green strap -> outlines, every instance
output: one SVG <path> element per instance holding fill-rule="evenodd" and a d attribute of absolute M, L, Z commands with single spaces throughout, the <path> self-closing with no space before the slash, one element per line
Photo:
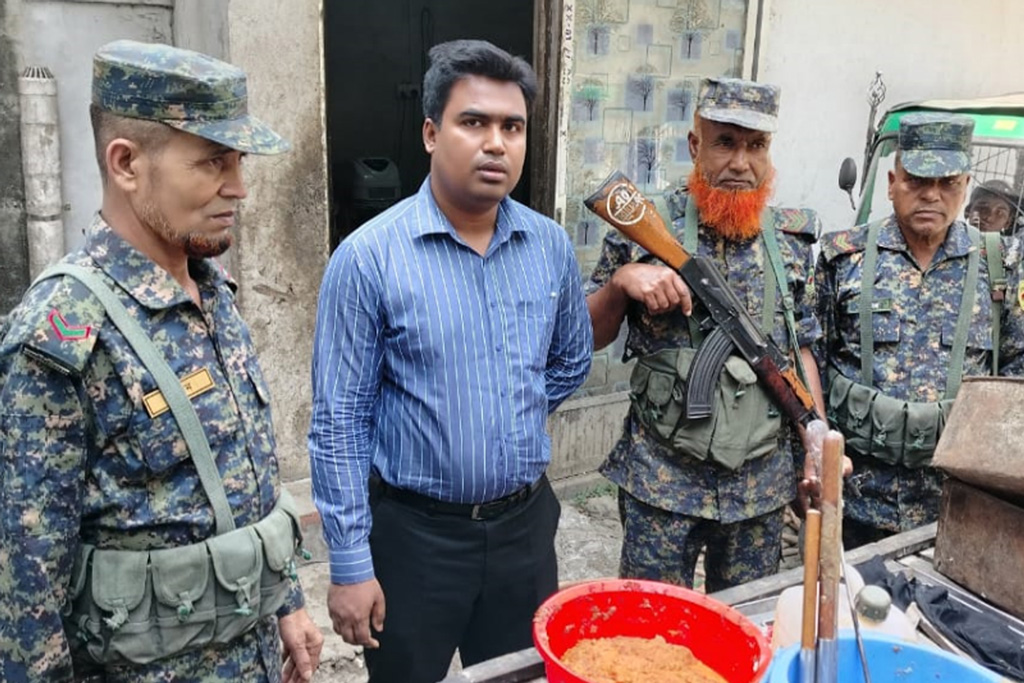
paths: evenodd
<path fill-rule="evenodd" d="M 57 264 L 42 274 L 36 282 L 59 275 L 73 277 L 87 287 L 102 303 L 110 320 L 121 332 L 154 378 L 182 432 L 204 490 L 214 509 L 217 534 L 222 534 L 235 529 L 235 523 L 219 473 L 205 434 L 194 407 L 181 386 L 180 381 L 159 351 L 136 320 L 131 317 L 123 304 L 98 276 L 83 267 L 70 264 Z"/>
<path fill-rule="evenodd" d="M 801 381 L 808 385 L 807 378 L 800 350 L 795 321 L 795 302 L 789 289 L 774 223 L 774 214 L 770 209 L 766 208 L 762 217 L 762 232 L 767 253 L 774 275 L 773 282 L 769 285 L 766 277 L 766 307 L 771 302 L 771 308 L 766 310 L 774 311 L 776 284 L 783 293 L 783 308 L 785 321 L 796 368 Z M 765 331 L 766 335 L 771 333 L 771 327 L 766 326 Z"/>
<path fill-rule="evenodd" d="M 765 241 L 772 268 L 765 270 L 764 305 L 762 312 L 761 330 L 766 335 L 770 335 L 774 326 L 774 315 L 777 299 L 777 288 L 779 282 L 785 283 L 784 274 L 780 281 L 781 257 L 777 264 L 772 254 L 772 245 L 768 245 Z M 690 254 L 696 256 L 699 248 L 698 231 L 698 211 L 690 199 L 686 209 L 683 247 Z M 771 232 L 773 242 L 775 238 L 774 214 L 767 207 L 761 215 L 762 234 Z M 703 337 L 696 322 L 692 318 L 688 319 L 692 346 L 698 346 Z M 778 256 L 778 246 L 774 244 L 775 255 Z M 789 297 L 788 303 L 791 308 L 793 300 Z"/>
<path fill-rule="evenodd" d="M 877 241 L 882 222 L 876 221 L 868 225 L 867 242 L 862 265 L 859 320 L 861 355 L 861 383 L 867 386 L 873 386 L 873 364 L 874 342 L 872 321 L 871 317 L 873 305 L 874 282 L 877 269 Z"/>
<path fill-rule="evenodd" d="M 1000 234 L 996 232 L 986 232 L 982 234 L 985 244 L 991 299 L 992 359 L 991 372 L 992 376 L 998 376 L 1001 327 L 1001 318 L 1007 285 L 1007 278 L 1002 259 Z"/>
<path fill-rule="evenodd" d="M 688 198 L 685 213 L 685 225 L 683 246 L 686 252 L 695 257 L 698 255 L 699 244 L 698 237 L 698 217 L 699 211 L 692 199 Z M 691 349 L 699 347 L 703 340 L 703 335 L 697 323 L 691 314 L 687 319 L 689 329 Z"/>
<path fill-rule="evenodd" d="M 968 260 L 968 268 L 967 279 L 961 297 L 960 308 L 957 321 L 950 364 L 950 371 L 947 376 L 945 399 L 951 399 L 955 397 L 962 380 L 968 332 L 977 290 L 980 258 L 979 253 L 980 231 L 968 225 L 968 232 L 971 244 Z"/>
<path fill-rule="evenodd" d="M 962 380 L 967 338 L 979 273 L 979 232 L 970 226 L 968 231 L 971 247 L 968 257 L 967 279 L 962 293 L 948 371 L 944 398 L 950 399 L 955 397 Z M 859 313 L 860 323 L 861 349 L 862 383 L 873 387 L 873 363 L 874 347 L 873 328 L 871 318 L 875 275 L 877 270 L 877 241 L 882 222 L 869 223 L 861 280 L 860 309 Z"/>

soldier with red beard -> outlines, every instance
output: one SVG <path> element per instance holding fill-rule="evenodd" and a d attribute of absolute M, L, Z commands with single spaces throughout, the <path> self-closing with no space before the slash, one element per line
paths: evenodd
<path fill-rule="evenodd" d="M 692 587 L 699 552 L 705 550 L 706 591 L 713 592 L 776 572 L 780 558 L 784 507 L 794 499 L 803 457 L 794 426 L 785 422 L 743 358 L 730 356 L 720 374 L 712 417 L 688 421 L 682 412 L 690 366 L 703 335 L 690 311 L 697 306 L 679 275 L 615 232 L 609 230 L 587 291 L 597 350 L 615 341 L 624 320 L 629 324 L 623 360 L 637 359 L 631 377 L 631 407 L 622 437 L 600 469 L 619 489 L 619 507 L 624 530 L 620 576 L 665 581 Z M 813 211 L 767 207 L 774 176 L 769 150 L 777 122 L 779 88 L 737 79 L 705 79 L 701 85 L 689 148 L 695 165 L 686 186 L 667 194 L 668 218 L 687 251 L 712 260 L 764 332 L 801 364 L 821 413 L 821 383 L 809 348 L 822 334 L 815 312 L 812 248 L 821 229 Z"/>

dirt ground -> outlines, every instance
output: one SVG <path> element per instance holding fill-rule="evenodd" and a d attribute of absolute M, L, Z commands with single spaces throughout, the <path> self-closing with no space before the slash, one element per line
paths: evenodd
<path fill-rule="evenodd" d="M 606 483 L 597 482 L 561 493 L 562 511 L 556 542 L 559 564 L 559 577 L 562 584 L 583 580 L 616 576 L 622 537 L 614 488 Z M 311 615 L 324 632 L 325 642 L 321 668 L 314 678 L 314 683 L 365 683 L 367 676 L 361 649 L 347 645 L 332 630 L 326 607 L 326 596 L 329 580 L 327 563 L 319 562 L 302 566 L 299 573 L 304 586 Z M 796 532 L 787 528 L 784 546 L 784 568 L 795 565 Z M 699 567 L 696 582 L 698 590 L 702 587 L 703 576 Z M 452 671 L 458 670 L 457 656 Z"/>

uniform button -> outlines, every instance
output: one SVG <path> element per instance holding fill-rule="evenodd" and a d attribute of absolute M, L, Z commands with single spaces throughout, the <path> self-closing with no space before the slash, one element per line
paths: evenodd
<path fill-rule="evenodd" d="M 496 301 L 492 301 L 490 304 L 490 306 L 492 309 L 496 309 L 497 305 Z"/>
<path fill-rule="evenodd" d="M 496 352 L 501 352 L 503 348 L 502 345 L 498 344 L 495 348 Z"/>

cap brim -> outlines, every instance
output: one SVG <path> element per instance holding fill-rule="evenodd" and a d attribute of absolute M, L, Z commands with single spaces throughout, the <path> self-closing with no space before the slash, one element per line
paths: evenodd
<path fill-rule="evenodd" d="M 708 120 L 735 125 L 753 130 L 774 133 L 777 129 L 777 116 L 755 112 L 748 110 L 728 108 L 708 108 L 698 111 L 699 116 Z"/>
<path fill-rule="evenodd" d="M 175 128 L 224 145 L 228 147 L 242 152 L 260 155 L 272 155 L 288 152 L 291 148 L 290 143 L 254 116 L 248 115 L 239 118 L 205 121 L 166 120 L 162 122 Z"/>
<path fill-rule="evenodd" d="M 901 150 L 900 159 L 903 168 L 909 173 L 917 177 L 935 178 L 948 177 L 969 172 L 971 166 L 970 157 L 966 152 L 949 150 Z"/>

